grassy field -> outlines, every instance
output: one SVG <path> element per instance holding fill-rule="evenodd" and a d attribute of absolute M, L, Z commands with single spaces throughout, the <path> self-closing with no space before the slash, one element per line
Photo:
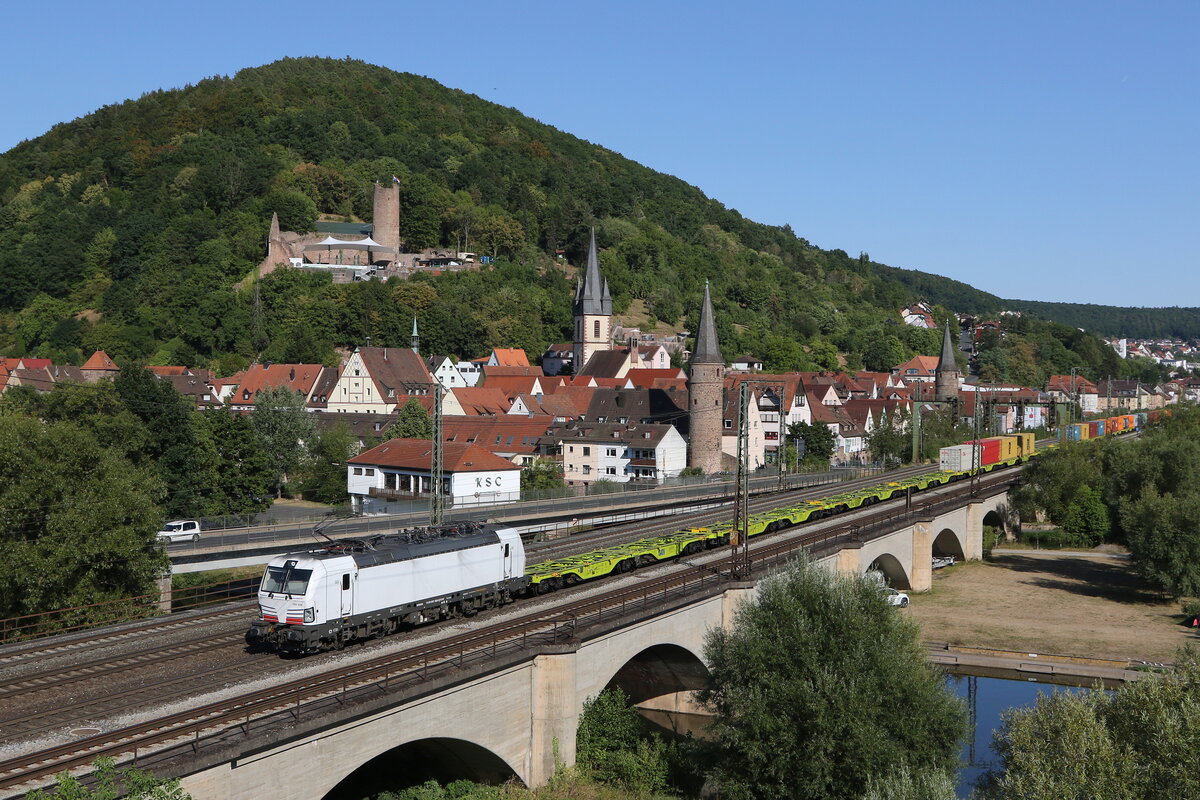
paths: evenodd
<path fill-rule="evenodd" d="M 1145 588 L 1125 560 L 1077 556 L 1005 554 L 983 562 L 971 562 L 936 571 L 930 593 L 913 595 L 910 612 L 920 623 L 926 640 L 1021 651 L 1165 662 L 1174 661 L 1178 649 L 1189 643 L 1200 645 L 1200 633 L 1181 624 L 1183 617 L 1179 604 Z"/>

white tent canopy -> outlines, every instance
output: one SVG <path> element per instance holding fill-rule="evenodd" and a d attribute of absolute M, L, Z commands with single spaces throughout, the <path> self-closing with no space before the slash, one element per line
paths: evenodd
<path fill-rule="evenodd" d="M 359 240 L 343 240 L 328 236 L 323 241 L 308 245 L 303 248 L 304 252 L 319 250 L 331 251 L 337 249 L 363 250 L 392 253 L 397 252 L 395 248 L 382 245 L 369 237 Z"/>

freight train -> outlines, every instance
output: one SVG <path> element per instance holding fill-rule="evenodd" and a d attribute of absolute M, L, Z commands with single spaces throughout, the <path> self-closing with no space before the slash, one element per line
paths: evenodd
<path fill-rule="evenodd" d="M 726 521 L 703 527 L 694 527 L 527 566 L 522 541 L 514 529 L 468 523 L 410 530 L 359 540 L 331 541 L 320 549 L 275 557 L 266 568 L 258 594 L 260 615 L 245 636 L 249 644 L 297 654 L 340 648 L 349 643 L 395 632 L 403 626 L 473 614 L 523 596 L 544 594 L 583 582 L 727 545 L 734 523 Z M 971 470 L 936 470 L 890 482 L 763 511 L 749 516 L 749 536 L 756 536 L 943 485 L 970 476 Z M 978 467 L 978 471 L 987 472 L 1021 463 L 1035 454 L 1031 434 L 1019 451 Z"/>
<path fill-rule="evenodd" d="M 1078 442 L 1138 430 L 1160 421 L 1163 417 L 1170 416 L 1170 409 L 1164 409 L 1121 415 L 1071 424 L 1063 427 L 1065 441 Z"/>

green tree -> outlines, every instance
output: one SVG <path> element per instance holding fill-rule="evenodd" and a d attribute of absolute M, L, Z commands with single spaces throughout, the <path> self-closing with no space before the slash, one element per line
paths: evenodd
<path fill-rule="evenodd" d="M 1037 800 L 1055 798 L 1083 798 L 1105 800 L 1181 800 L 1200 796 L 1200 703 L 1196 700 L 1200 684 L 1200 672 L 1194 652 L 1184 651 L 1174 672 L 1148 675 L 1111 693 L 1100 691 L 1041 695 L 1033 707 L 1006 712 L 994 741 L 1001 762 L 983 781 L 980 793 L 984 800 Z"/>
<path fill-rule="evenodd" d="M 166 487 L 165 507 L 169 517 L 201 516 L 206 509 L 207 488 L 205 482 L 213 467 L 212 454 L 203 446 L 194 423 L 195 410 L 193 401 L 182 396 L 170 383 L 160 380 L 146 369 L 123 369 L 114 380 L 114 387 L 128 411 L 143 421 L 148 433 L 147 448 L 137 456 L 137 463 L 153 465 Z"/>
<path fill-rule="evenodd" d="M 645 734 L 642 720 L 620 688 L 606 690 L 584 702 L 576 737 L 576 764 L 600 782 L 648 793 L 660 791 L 667 784 L 668 770 L 664 747 L 660 739 Z"/>
<path fill-rule="evenodd" d="M 282 496 L 283 485 L 287 482 L 287 476 L 299 466 L 304 456 L 305 443 L 312 435 L 314 429 L 312 416 L 306 412 L 302 395 L 284 386 L 263 390 L 257 395 L 252 420 L 254 429 L 271 470 L 272 482 L 278 498 Z"/>
<path fill-rule="evenodd" d="M 711 675 L 711 683 L 698 697 L 716 715 L 709 729 L 717 740 L 710 762 L 724 798 L 848 798 L 863 794 L 870 778 L 882 779 L 906 766 L 916 771 L 953 769 L 966 724 L 963 706 L 947 687 L 941 673 L 927 661 L 917 623 L 888 606 L 875 584 L 861 577 L 838 576 L 803 559 L 782 574 L 759 583 L 757 597 L 737 610 L 732 628 L 709 632 L 705 652 Z"/>
<path fill-rule="evenodd" d="M 534 490 L 549 490 L 562 488 L 564 484 L 562 466 L 556 462 L 538 458 L 528 465 L 523 467 L 520 474 L 522 492 Z"/>
<path fill-rule="evenodd" d="M 873 458 L 886 463 L 908 463 L 912 458 L 912 438 L 908 414 L 898 409 L 891 414 L 884 414 L 867 437 L 866 444 Z"/>
<path fill-rule="evenodd" d="M 395 438 L 428 439 L 433 435 L 432 422 L 429 414 L 421 403 L 415 399 L 411 399 L 400 409 L 396 423 L 389 430 L 389 435 Z"/>
<path fill-rule="evenodd" d="M 810 463 L 823 465 L 827 467 L 835 446 L 835 438 L 833 433 L 827 425 L 798 422 L 790 425 L 788 429 L 788 437 L 803 440 L 805 444 L 804 460 Z"/>
<path fill-rule="evenodd" d="M 224 409 L 196 413 L 199 428 L 215 457 L 212 482 L 209 487 L 212 494 L 208 514 L 235 514 L 265 510 L 269 505 L 268 495 L 274 475 L 261 441 L 250 418 Z"/>
<path fill-rule="evenodd" d="M 0 617 L 12 617 L 51 609 L 85 605 L 147 593 L 168 562 L 155 543 L 154 535 L 164 517 L 158 504 L 163 498 L 163 484 L 150 466 L 133 466 L 116 448 L 104 448 L 91 430 L 71 422 L 44 422 L 17 414 L 0 414 L 0 510 L 0 546 L 8 568 L 0 572 Z"/>
<path fill-rule="evenodd" d="M 325 503 L 344 503 L 347 499 L 348 493 L 346 473 L 346 461 L 353 456 L 357 448 L 357 443 L 346 422 L 339 421 L 334 425 L 316 433 L 308 446 L 308 453 L 300 477 L 300 488 L 307 499 Z"/>
<path fill-rule="evenodd" d="M 1093 546 L 1100 543 L 1108 535 L 1110 528 L 1109 512 L 1103 501 L 1100 491 L 1087 485 L 1079 487 L 1065 512 L 1062 525 L 1064 530 L 1077 536 L 1085 543 Z"/>

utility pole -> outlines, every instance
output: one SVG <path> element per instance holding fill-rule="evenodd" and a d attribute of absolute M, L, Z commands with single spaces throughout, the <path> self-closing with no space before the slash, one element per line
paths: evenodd
<path fill-rule="evenodd" d="M 730 546 L 731 576 L 734 580 L 746 580 L 750 574 L 750 561 L 748 543 L 749 511 L 748 426 L 750 388 L 749 381 L 742 381 L 739 386 L 738 428 L 737 443 L 737 477 L 735 491 L 735 512 L 734 525 L 729 537 Z"/>
<path fill-rule="evenodd" d="M 919 463 L 920 457 L 920 436 L 921 414 L 921 405 L 919 401 L 914 402 L 912 420 L 912 463 Z"/>
<path fill-rule="evenodd" d="M 445 494 L 443 484 L 443 463 L 444 459 L 443 448 L 443 419 L 442 414 L 443 388 L 440 382 L 434 381 L 434 399 L 432 435 L 431 483 L 430 526 L 442 525 L 445 507 Z"/>

